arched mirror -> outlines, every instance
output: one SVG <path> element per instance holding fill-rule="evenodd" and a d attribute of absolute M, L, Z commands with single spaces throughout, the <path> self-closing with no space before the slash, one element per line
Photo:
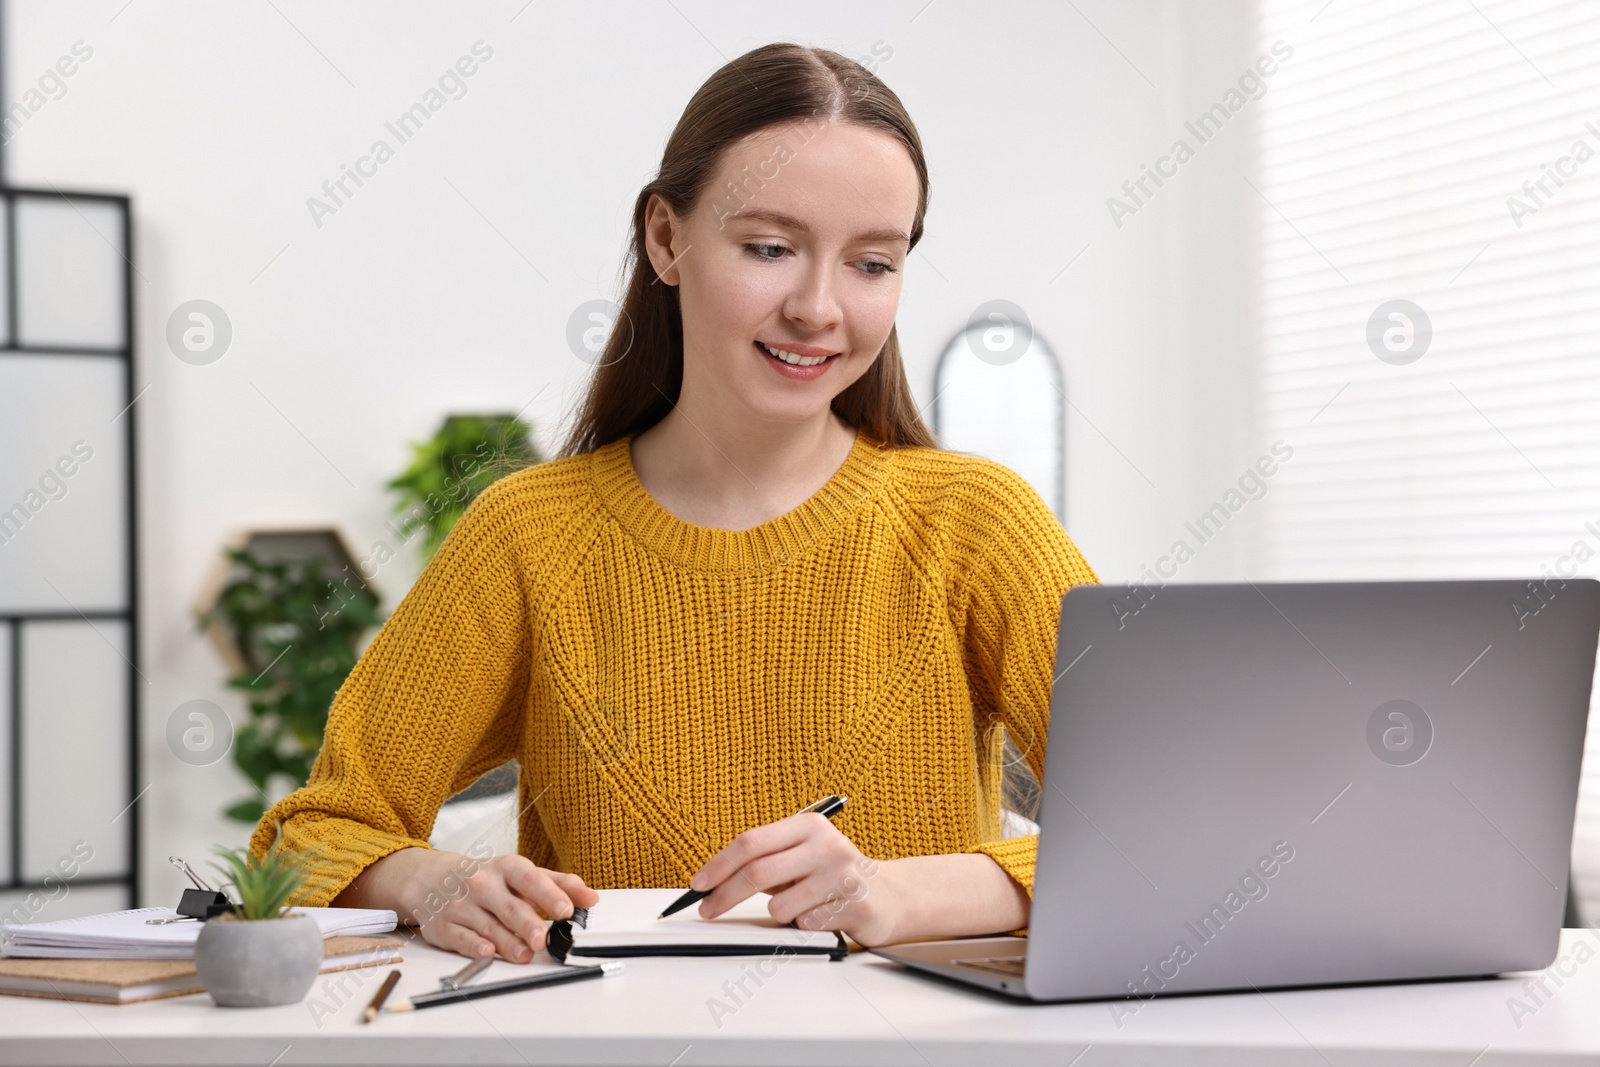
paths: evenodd
<path fill-rule="evenodd" d="M 1065 398 L 1061 372 L 1053 349 L 1035 332 L 1029 332 L 1025 348 L 1018 354 L 1003 347 L 1011 338 L 996 339 L 996 326 L 978 321 L 958 332 L 946 346 L 936 366 L 933 412 L 934 430 L 943 448 L 981 455 L 1010 467 L 1030 482 L 1060 521 L 1064 522 Z"/>

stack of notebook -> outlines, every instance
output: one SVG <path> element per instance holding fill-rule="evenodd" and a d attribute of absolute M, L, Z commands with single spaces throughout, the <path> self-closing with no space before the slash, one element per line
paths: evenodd
<path fill-rule="evenodd" d="M 0 923 L 0 956 L 90 959 L 192 959 L 202 923 L 190 920 L 152 925 L 148 920 L 176 917 L 173 908 L 150 907 L 33 924 Z M 290 912 L 309 915 L 316 921 L 324 937 L 382 933 L 395 930 L 398 915 L 392 910 L 335 908 L 292 908 Z"/>
<path fill-rule="evenodd" d="M 196 920 L 152 925 L 147 920 L 175 916 L 171 908 L 145 908 L 35 924 L 0 924 L 0 989 L 0 993 L 110 1003 L 121 1003 L 202 992 L 193 961 L 194 946 L 203 924 Z M 398 951 L 406 943 L 399 938 L 370 936 L 394 930 L 398 921 L 394 911 L 338 908 L 293 908 L 292 912 L 310 914 L 324 935 L 324 972 L 402 961 Z"/>

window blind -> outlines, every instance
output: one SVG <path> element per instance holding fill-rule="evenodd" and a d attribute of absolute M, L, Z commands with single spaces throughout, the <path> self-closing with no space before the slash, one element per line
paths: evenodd
<path fill-rule="evenodd" d="M 1260 440 L 1286 439 L 1294 446 L 1259 514 L 1251 573 L 1273 578 L 1497 577 L 1550 574 L 1600 576 L 1600 91 L 1600 3 L 1541 0 L 1390 2 L 1259 0 L 1259 54 L 1281 39 L 1295 50 L 1256 106 L 1256 170 L 1240 192 L 1257 206 L 1260 273 L 1258 408 Z M 1592 707 L 1574 846 L 1574 883 L 1586 921 L 1600 920 L 1600 720 Z"/>

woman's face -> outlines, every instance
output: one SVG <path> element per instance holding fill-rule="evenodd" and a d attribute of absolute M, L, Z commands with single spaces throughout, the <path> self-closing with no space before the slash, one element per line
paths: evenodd
<path fill-rule="evenodd" d="M 717 172 L 689 217 L 675 220 L 663 200 L 654 197 L 647 209 L 646 240 L 652 263 L 664 282 L 678 286 L 684 329 L 685 363 L 681 402 L 701 411 L 742 412 L 764 420 L 800 423 L 824 416 L 833 398 L 866 373 L 894 325 L 919 189 L 916 173 L 906 148 L 886 132 L 838 123 L 813 124 L 760 131 L 726 151 Z"/>

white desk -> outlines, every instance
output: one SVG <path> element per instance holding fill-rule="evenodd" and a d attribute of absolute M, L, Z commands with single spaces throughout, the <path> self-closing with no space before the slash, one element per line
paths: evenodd
<path fill-rule="evenodd" d="M 474 1064 L 785 1065 L 1035 1065 L 1091 1067 L 1131 1064 L 1245 1065 L 1447 1064 L 1456 1067 L 1600 1060 L 1600 933 L 1568 929 L 1562 942 L 1570 973 L 1537 1002 L 1523 991 L 1523 978 L 1172 998 L 1147 1001 L 1119 1026 L 1108 1002 L 1034 1006 L 924 978 L 864 952 L 838 964 L 815 958 L 792 958 L 736 1005 L 725 989 L 761 959 L 636 960 L 619 976 L 361 1021 L 360 1013 L 390 967 L 346 978 L 342 995 L 335 975 L 323 976 L 303 1004 L 269 1009 L 218 1009 L 205 993 L 117 1007 L 0 995 L 0 1064 L 141 1065 Z M 407 949 L 398 995 L 426 992 L 464 961 L 415 940 Z M 498 961 L 483 980 L 509 976 L 519 968 Z M 711 998 L 718 998 L 736 1010 L 714 1019 Z M 1594 950 L 1581 964 L 1571 962 L 1580 941 Z M 1510 999 L 1518 998 L 1532 1013 L 1513 1018 Z"/>

